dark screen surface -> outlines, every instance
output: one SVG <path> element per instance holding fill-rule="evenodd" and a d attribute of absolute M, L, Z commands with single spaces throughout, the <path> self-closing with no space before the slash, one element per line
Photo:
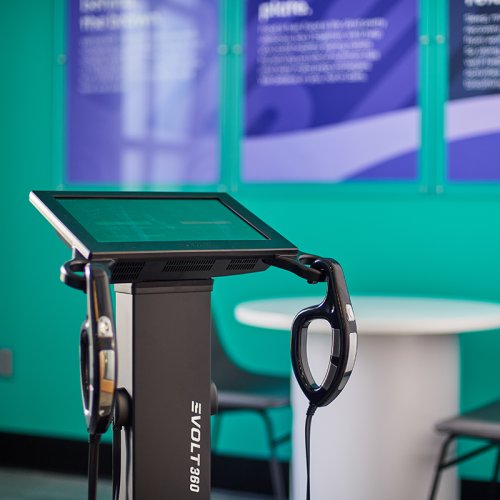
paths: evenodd
<path fill-rule="evenodd" d="M 216 199 L 182 199 L 84 198 L 61 198 L 57 200 L 86 230 L 99 243 L 109 243 L 180 241 L 222 241 L 235 240 L 258 241 L 268 239 L 255 229 L 220 201 Z"/>
<path fill-rule="evenodd" d="M 295 256 L 298 250 L 293 244 L 226 193 L 114 192 L 69 191 L 32 191 L 29 200 L 52 225 L 63 240 L 84 259 L 110 259 L 114 260 L 175 258 L 200 256 L 213 258 Z"/>

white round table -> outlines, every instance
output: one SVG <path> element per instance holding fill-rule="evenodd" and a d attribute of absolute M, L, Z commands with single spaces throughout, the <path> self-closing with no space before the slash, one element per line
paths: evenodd
<path fill-rule="evenodd" d="M 434 430 L 435 422 L 458 413 L 459 368 L 458 333 L 500 329 L 500 304 L 431 298 L 354 296 L 352 300 L 358 327 L 358 355 L 353 373 L 344 391 L 330 406 L 318 410 L 313 418 L 311 442 L 311 497 L 315 500 L 424 500 L 428 494 L 442 439 Z M 295 314 L 305 307 L 319 303 L 319 297 L 303 297 L 253 301 L 240 304 L 235 311 L 236 319 L 244 324 L 264 328 L 289 331 Z M 295 500 L 305 499 L 306 471 L 304 448 L 304 425 L 307 402 L 295 380 L 292 384 L 293 428 L 292 493 Z M 308 350 L 314 374 L 319 373 L 330 351 L 330 329 L 318 323 L 309 338 Z M 449 471 L 441 478 L 439 500 L 456 500 L 458 493 L 456 473 Z"/>

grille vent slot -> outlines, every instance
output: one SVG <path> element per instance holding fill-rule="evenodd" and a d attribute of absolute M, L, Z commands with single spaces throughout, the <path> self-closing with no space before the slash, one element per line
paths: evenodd
<path fill-rule="evenodd" d="M 113 282 L 119 281 L 130 282 L 134 281 L 138 279 L 145 265 L 145 262 L 118 262 L 114 267 L 112 273 L 112 278 L 111 278 Z"/>
<path fill-rule="evenodd" d="M 255 258 L 241 258 L 237 259 L 232 259 L 225 270 L 237 271 L 252 270 L 256 265 L 259 259 Z"/>
<path fill-rule="evenodd" d="M 167 260 L 164 267 L 162 272 L 166 273 L 179 272 L 191 272 L 210 271 L 213 267 L 215 263 L 215 259 L 207 258 L 191 258 L 189 259 L 173 259 Z"/>

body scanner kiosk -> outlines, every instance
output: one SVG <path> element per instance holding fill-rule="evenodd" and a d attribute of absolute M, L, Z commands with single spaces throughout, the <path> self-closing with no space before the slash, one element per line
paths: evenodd
<path fill-rule="evenodd" d="M 178 500 L 191 499 L 208 500 L 210 496 L 210 414 L 216 411 L 216 390 L 211 381 L 210 362 L 211 294 L 214 277 L 263 271 L 272 265 L 290 271 L 312 283 L 328 281 L 328 291 L 322 304 L 305 309 L 298 314 L 292 329 L 292 366 L 300 386 L 311 403 L 306 424 L 307 433 L 316 408 L 330 403 L 345 386 L 353 367 L 356 350 L 356 325 L 342 269 L 336 261 L 300 253 L 296 247 L 228 195 L 219 193 L 197 194 L 165 193 L 33 191 L 29 199 L 72 250 L 72 259 L 61 266 L 61 279 L 65 284 L 86 292 L 87 314 L 80 333 L 81 383 L 84 409 L 89 436 L 89 500 L 96 497 L 99 439 L 109 426 L 113 425 L 113 499 L 141 500 L 158 498 Z M 326 319 L 332 327 L 332 351 L 327 372 L 321 384 L 314 381 L 307 359 L 307 327 L 315 319 Z M 109 284 L 114 284 L 117 308 L 113 311 Z"/>

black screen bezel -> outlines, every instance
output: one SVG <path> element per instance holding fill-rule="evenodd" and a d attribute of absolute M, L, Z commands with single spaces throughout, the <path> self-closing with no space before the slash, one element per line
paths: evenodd
<path fill-rule="evenodd" d="M 87 259 L 96 258 L 117 258 L 125 256 L 141 258 L 148 257 L 159 257 L 163 255 L 226 255 L 230 254 L 263 256 L 272 255 L 294 255 L 298 252 L 295 246 L 231 197 L 224 193 L 182 193 L 148 192 L 98 192 L 76 191 L 33 191 L 30 196 L 31 201 L 53 226 L 70 247 L 75 249 Z M 220 202 L 255 230 L 268 239 L 262 240 L 226 240 L 131 242 L 98 242 L 57 200 L 62 198 L 79 199 L 99 198 L 104 199 L 155 199 L 216 200 Z"/>

